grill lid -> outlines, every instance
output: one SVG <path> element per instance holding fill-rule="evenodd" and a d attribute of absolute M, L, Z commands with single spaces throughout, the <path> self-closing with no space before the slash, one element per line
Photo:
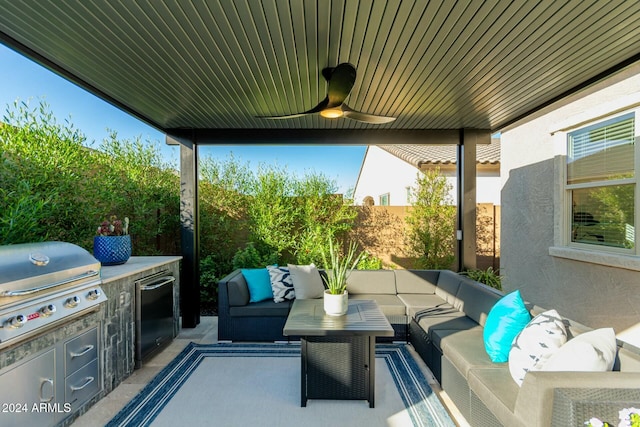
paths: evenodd
<path fill-rule="evenodd" d="M 94 277 L 94 280 L 99 279 L 101 264 L 88 251 L 74 244 L 63 242 L 41 242 L 0 246 L 0 296 L 22 296 L 36 288 L 52 288 L 70 282 Z M 17 293 L 12 295 L 7 293 Z"/>

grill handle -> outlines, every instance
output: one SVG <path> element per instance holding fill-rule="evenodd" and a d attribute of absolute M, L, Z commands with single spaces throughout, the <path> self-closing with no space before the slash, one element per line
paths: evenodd
<path fill-rule="evenodd" d="M 170 283 L 172 283 L 176 280 L 174 276 L 165 276 L 160 278 L 159 278 L 157 282 L 154 282 L 148 285 L 140 285 L 140 290 L 145 291 L 153 290 Z"/>
<path fill-rule="evenodd" d="M 52 288 L 66 284 L 74 281 L 91 277 L 98 276 L 100 272 L 92 270 L 90 270 L 85 273 L 66 279 L 62 281 L 52 283 L 42 286 L 34 288 L 22 290 L 9 290 L 0 292 L 0 296 L 9 297 L 13 297 L 29 295 L 35 293 Z"/>

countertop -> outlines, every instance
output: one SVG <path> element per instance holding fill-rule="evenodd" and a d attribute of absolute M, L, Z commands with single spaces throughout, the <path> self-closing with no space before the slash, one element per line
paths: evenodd
<path fill-rule="evenodd" d="M 132 256 L 126 263 L 114 266 L 103 266 L 101 269 L 101 274 L 102 282 L 106 283 L 144 271 L 152 268 L 157 267 L 181 260 L 183 256 Z"/>

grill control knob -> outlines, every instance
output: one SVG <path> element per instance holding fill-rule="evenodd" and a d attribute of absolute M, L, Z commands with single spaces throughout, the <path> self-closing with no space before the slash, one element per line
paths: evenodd
<path fill-rule="evenodd" d="M 99 289 L 96 289 L 89 291 L 87 295 L 87 298 L 91 300 L 95 300 L 99 298 L 101 296 L 101 292 Z"/>
<path fill-rule="evenodd" d="M 10 327 L 15 329 L 23 327 L 27 322 L 27 318 L 23 315 L 16 315 L 8 320 L 7 322 Z"/>
<path fill-rule="evenodd" d="M 79 304 L 80 300 L 77 296 L 74 296 L 66 300 L 65 305 L 66 307 L 70 308 L 74 308 Z"/>
<path fill-rule="evenodd" d="M 44 316 L 46 317 L 50 316 L 56 312 L 56 308 L 55 305 L 51 304 L 48 304 L 40 309 L 40 313 Z"/>

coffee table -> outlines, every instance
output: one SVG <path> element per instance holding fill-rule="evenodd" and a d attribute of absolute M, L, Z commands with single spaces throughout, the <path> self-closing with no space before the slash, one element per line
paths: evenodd
<path fill-rule="evenodd" d="M 375 348 L 376 336 L 394 336 L 394 330 L 374 300 L 349 300 L 348 311 L 344 316 L 328 316 L 324 312 L 322 299 L 294 300 L 283 330 L 285 336 L 301 336 L 301 406 L 305 407 L 308 399 L 336 399 L 367 400 L 372 409 L 375 403 Z"/>

